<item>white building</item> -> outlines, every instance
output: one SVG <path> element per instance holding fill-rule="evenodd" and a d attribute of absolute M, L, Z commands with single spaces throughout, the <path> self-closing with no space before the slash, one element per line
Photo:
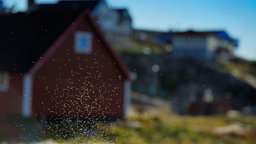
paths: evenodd
<path fill-rule="evenodd" d="M 237 41 L 232 38 L 224 31 L 205 31 L 201 32 L 191 31 L 188 31 L 184 32 L 177 32 L 173 33 L 172 38 L 172 48 L 173 46 L 172 55 L 175 57 L 187 57 L 196 59 L 213 60 L 217 57 L 229 58 L 233 57 L 234 48 L 237 47 Z"/>

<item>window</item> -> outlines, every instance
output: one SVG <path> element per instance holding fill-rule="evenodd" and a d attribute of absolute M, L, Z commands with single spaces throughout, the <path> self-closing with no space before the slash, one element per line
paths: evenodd
<path fill-rule="evenodd" d="M 78 53 L 90 53 L 92 50 L 92 34 L 90 32 L 86 32 L 78 31 L 80 32 L 76 32 L 75 37 L 75 51 Z"/>
<path fill-rule="evenodd" d="M 8 73 L 2 72 L 0 72 L 0 91 L 7 91 L 8 90 L 9 82 L 9 77 Z"/>

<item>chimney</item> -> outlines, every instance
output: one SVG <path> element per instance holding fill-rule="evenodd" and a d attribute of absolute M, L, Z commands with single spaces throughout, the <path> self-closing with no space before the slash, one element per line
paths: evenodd
<path fill-rule="evenodd" d="M 27 2 L 28 6 L 28 10 L 29 10 L 35 6 L 35 0 L 28 0 L 28 4 Z"/>

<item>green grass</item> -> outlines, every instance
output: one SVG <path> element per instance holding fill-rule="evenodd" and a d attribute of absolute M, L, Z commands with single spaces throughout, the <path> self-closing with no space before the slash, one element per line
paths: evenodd
<path fill-rule="evenodd" d="M 242 73 L 243 74 L 249 74 L 255 77 L 256 77 L 256 66 L 255 62 L 248 61 L 244 60 L 236 61 L 228 61 L 220 60 L 219 59 L 218 64 L 220 67 L 222 69 L 229 72 L 236 71 L 238 71 Z"/>
<path fill-rule="evenodd" d="M 230 118 L 226 116 L 213 116 L 209 117 L 201 116 L 185 116 L 171 115 L 164 111 L 160 110 L 158 114 L 143 114 L 138 116 L 130 117 L 125 121 L 121 123 L 115 124 L 102 124 L 98 125 L 98 135 L 91 137 L 80 137 L 72 139 L 66 140 L 58 140 L 59 143 L 80 143 L 84 142 L 99 143 L 107 143 L 134 144 L 153 144 L 157 143 L 166 144 L 214 144 L 254 144 L 256 141 L 255 135 L 256 135 L 256 116 L 243 116 L 235 118 Z M 229 133 L 231 134 L 218 134 L 214 132 L 215 129 L 220 127 L 227 126 L 233 124 L 238 124 L 244 127 L 248 128 L 248 130 L 241 134 Z M 138 127 L 133 127 L 129 125 L 135 122 L 140 124 Z"/>

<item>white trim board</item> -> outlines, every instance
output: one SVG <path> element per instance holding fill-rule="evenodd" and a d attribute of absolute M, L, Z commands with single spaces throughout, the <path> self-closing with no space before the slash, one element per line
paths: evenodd
<path fill-rule="evenodd" d="M 131 89 L 130 91 L 131 86 L 131 82 L 128 80 L 126 80 L 124 84 L 124 116 L 127 116 L 128 114 L 129 109 L 130 105 L 130 95 Z"/>
<path fill-rule="evenodd" d="M 3 83 L 0 83 L 0 91 L 5 92 L 7 92 L 9 87 L 9 74 L 5 72 L 0 72 L 0 74 L 3 80 Z"/>
<path fill-rule="evenodd" d="M 22 115 L 25 117 L 29 117 L 31 114 L 31 106 L 32 104 L 31 105 L 32 100 L 31 102 L 32 98 L 32 87 L 33 83 L 32 78 L 29 74 L 26 74 L 23 79 L 23 100 L 22 111 Z"/>

